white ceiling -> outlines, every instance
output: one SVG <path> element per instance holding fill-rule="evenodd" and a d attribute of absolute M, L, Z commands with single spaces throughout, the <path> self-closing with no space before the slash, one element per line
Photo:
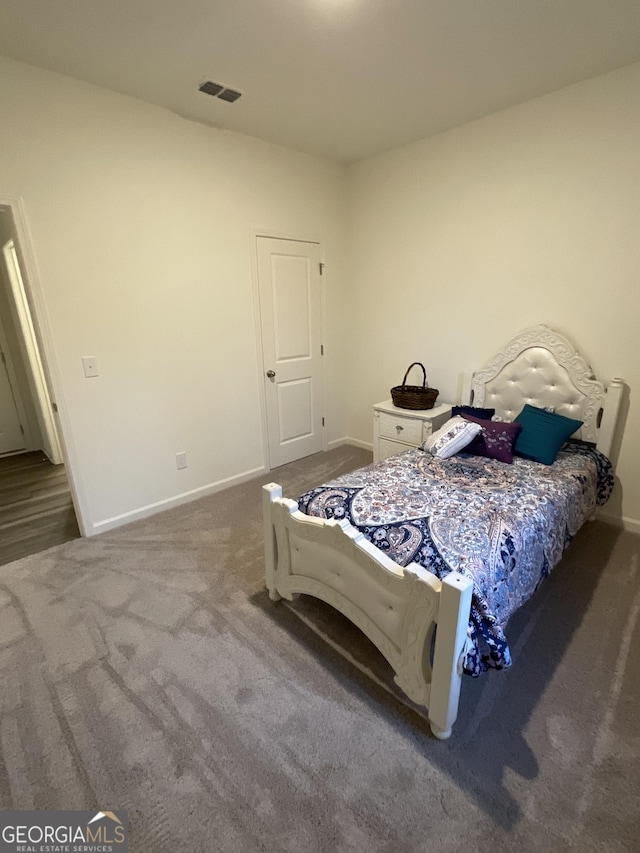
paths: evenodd
<path fill-rule="evenodd" d="M 0 0 L 0 53 L 159 105 L 185 117 L 344 162 L 351 162 L 430 135 L 640 59 L 640 0 Z M 242 98 L 232 105 L 198 92 L 198 87 L 206 78 L 242 92 Z"/>

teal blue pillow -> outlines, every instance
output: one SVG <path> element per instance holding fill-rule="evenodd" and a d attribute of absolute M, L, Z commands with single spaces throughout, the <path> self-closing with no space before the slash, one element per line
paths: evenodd
<path fill-rule="evenodd" d="M 582 426 L 584 422 L 526 404 L 520 413 L 513 421 L 522 424 L 522 429 L 516 440 L 514 448 L 515 454 L 550 466 L 555 460 L 558 452 L 571 435 Z"/>

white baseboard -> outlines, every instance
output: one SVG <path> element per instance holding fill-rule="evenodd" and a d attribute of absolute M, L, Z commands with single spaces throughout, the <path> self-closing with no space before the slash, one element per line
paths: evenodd
<path fill-rule="evenodd" d="M 91 528 L 87 530 L 86 535 L 90 537 L 119 527 L 200 498 L 244 482 L 269 471 L 266 466 L 261 466 L 238 475 L 203 486 L 189 491 L 92 524 Z M 327 449 L 333 449 L 348 444 L 372 451 L 372 444 L 346 437 L 329 443 Z"/>
<path fill-rule="evenodd" d="M 267 466 L 261 466 L 238 475 L 203 486 L 113 517 L 93 524 L 91 530 L 86 535 L 90 537 L 172 508 L 215 493 L 232 486 L 240 484 L 268 472 Z"/>
<path fill-rule="evenodd" d="M 596 514 L 597 518 L 605 522 L 621 528 L 628 532 L 640 534 L 640 520 L 624 516 L 613 516 L 599 510 Z"/>
<path fill-rule="evenodd" d="M 346 445 L 352 445 L 373 452 L 373 444 L 370 442 L 365 442 L 354 438 L 346 437 L 329 442 L 327 448 L 329 450 L 337 448 Z"/>

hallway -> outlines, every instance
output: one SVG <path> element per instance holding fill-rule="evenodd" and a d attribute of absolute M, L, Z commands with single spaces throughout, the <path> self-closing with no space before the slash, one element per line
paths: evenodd
<path fill-rule="evenodd" d="M 64 465 L 52 465 L 41 451 L 38 451 L 0 458 L 0 566 L 80 536 Z"/>

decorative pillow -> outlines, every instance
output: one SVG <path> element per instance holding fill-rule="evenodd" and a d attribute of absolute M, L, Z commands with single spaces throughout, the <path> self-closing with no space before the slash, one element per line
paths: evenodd
<path fill-rule="evenodd" d="M 463 405 L 452 407 L 452 416 L 468 414 L 480 419 L 489 420 L 494 416 L 496 411 L 495 408 L 483 408 Z"/>
<path fill-rule="evenodd" d="M 521 412 L 513 421 L 522 424 L 522 430 L 516 441 L 515 452 L 519 456 L 546 464 L 552 464 L 555 460 L 558 452 L 571 435 L 582 426 L 584 422 L 526 404 Z"/>
<path fill-rule="evenodd" d="M 465 452 L 494 459 L 509 464 L 513 462 L 514 446 L 522 428 L 520 423 L 510 423 L 477 418 L 469 414 L 462 413 L 462 417 L 481 426 L 481 431 L 465 449 Z"/>
<path fill-rule="evenodd" d="M 426 439 L 421 448 L 440 458 L 446 459 L 466 447 L 481 430 L 479 425 L 466 420 L 461 417 L 457 416 L 447 421 L 443 426 Z"/>

